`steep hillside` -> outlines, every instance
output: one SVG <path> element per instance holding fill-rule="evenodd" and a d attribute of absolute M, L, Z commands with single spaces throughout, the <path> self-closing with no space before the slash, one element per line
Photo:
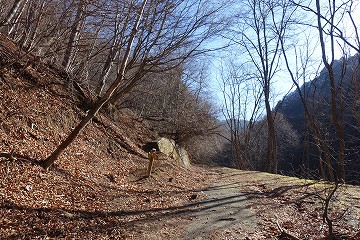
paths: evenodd
<path fill-rule="evenodd" d="M 195 176 L 200 170 L 192 168 L 186 169 L 177 165 L 170 159 L 163 158 L 155 162 L 155 172 L 152 178 L 144 180 L 147 164 L 147 153 L 141 149 L 144 144 L 157 138 L 157 134 L 149 130 L 143 123 L 138 121 L 125 111 L 116 112 L 114 121 L 101 113 L 86 128 L 75 141 L 60 157 L 50 171 L 44 171 L 37 163 L 48 156 L 85 114 L 82 103 L 81 95 L 73 86 L 71 79 L 63 80 L 64 73 L 46 64 L 39 59 L 18 50 L 13 42 L 0 35 L 0 169 L 1 173 L 0 186 L 0 214 L 5 217 L 0 219 L 0 239 L 11 239 L 60 238 L 65 236 L 77 239 L 96 239 L 104 236 L 123 237 L 130 233 L 122 225 L 135 219 L 126 219 L 127 212 L 139 211 L 130 218 L 140 218 L 150 209 L 175 207 L 189 201 L 189 196 L 204 184 L 204 178 Z M 96 216 L 110 215 L 99 221 Z M 122 213 L 113 214 L 121 209 Z"/>
<path fill-rule="evenodd" d="M 338 123 L 343 126 L 344 130 L 346 150 L 345 169 L 347 182 L 359 183 L 360 175 L 360 163 L 358 160 L 359 156 L 360 144 L 359 123 L 358 119 L 359 105 L 358 103 L 360 78 L 358 72 L 358 55 L 345 59 L 336 60 L 333 65 L 337 106 L 338 112 Z M 299 133 L 302 138 L 301 149 L 288 149 L 294 157 L 290 160 L 280 164 L 283 171 L 289 173 L 299 173 L 303 174 L 305 169 L 310 170 L 306 174 L 312 171 L 318 171 L 318 158 L 317 149 L 313 141 L 313 134 L 307 124 L 303 104 L 298 92 L 294 91 L 285 97 L 276 107 L 276 111 L 281 112 L 295 130 Z M 329 148 L 332 155 L 336 160 L 339 146 L 337 139 L 336 131 L 331 114 L 332 113 L 331 102 L 331 91 L 328 72 L 325 67 L 317 77 L 301 86 L 301 91 L 306 101 L 311 115 L 316 119 L 318 128 L 325 141 L 329 144 Z M 336 169 L 336 163 L 333 168 Z"/>

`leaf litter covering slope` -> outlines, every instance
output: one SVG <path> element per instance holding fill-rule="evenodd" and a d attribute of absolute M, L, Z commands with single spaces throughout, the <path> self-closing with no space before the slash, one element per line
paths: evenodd
<path fill-rule="evenodd" d="M 35 101 L 31 98 L 21 101 L 22 96 L 13 91 L 2 96 L 1 106 L 6 101 L 7 111 L 2 112 L 2 124 L 7 130 L 1 129 L 2 152 L 13 152 L 18 159 L 1 158 L 1 180 L 0 187 L 2 220 L 0 238 L 35 238 L 52 237 L 97 238 L 103 236 L 126 237 L 126 223 L 146 218 L 150 213 L 145 212 L 151 209 L 175 207 L 188 201 L 188 195 L 203 184 L 201 177 L 188 178 L 188 174 L 192 172 L 163 160 L 158 161 L 155 166 L 154 178 L 147 180 L 141 178 L 145 172 L 147 160 L 138 156 L 130 154 L 111 139 L 122 133 L 117 126 L 112 126 L 112 131 L 105 131 L 109 126 L 99 125 L 92 123 L 79 138 L 61 157 L 59 162 L 50 172 L 45 172 L 39 167 L 24 159 L 44 159 L 66 134 L 66 130 L 70 129 L 73 121 L 77 116 L 60 101 L 42 98 Z M 41 101 L 49 102 L 53 101 L 57 103 L 41 109 Z M 39 94 L 34 90 L 27 90 L 26 96 Z M 28 111 L 33 112 L 43 111 L 43 114 L 23 114 Z M 125 128 L 134 131 L 134 125 Z M 128 139 L 128 145 L 137 145 Z M 10 117 L 10 111 L 18 111 Z M 57 112 L 64 108 L 64 114 Z M 169 177 L 173 179 L 169 184 Z"/>
<path fill-rule="evenodd" d="M 154 177 L 150 179 L 142 179 L 145 173 L 147 164 L 146 153 L 140 149 L 145 142 L 156 139 L 156 134 L 150 131 L 140 122 L 121 112 L 116 115 L 119 125 L 100 114 L 62 155 L 51 171 L 45 171 L 35 163 L 47 157 L 66 136 L 85 113 L 76 106 L 80 103 L 69 87 L 69 83 L 63 81 L 57 72 L 47 68 L 43 63 L 34 66 L 29 56 L 13 62 L 15 47 L 11 42 L 7 42 L 1 37 L 0 58 L 2 65 L 0 79 L 0 168 L 1 173 L 0 186 L 0 239 L 26 239 L 73 238 L 77 239 L 124 238 L 131 235 L 131 223 L 148 219 L 159 209 L 175 208 L 189 201 L 189 195 L 204 185 L 204 179 L 193 169 L 185 169 L 164 158 L 156 162 Z"/>

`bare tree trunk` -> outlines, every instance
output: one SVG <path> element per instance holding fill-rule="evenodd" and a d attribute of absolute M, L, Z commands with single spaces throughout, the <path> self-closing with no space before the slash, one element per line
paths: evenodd
<path fill-rule="evenodd" d="M 66 139 L 65 141 L 61 143 L 58 147 L 48 158 L 41 162 L 41 164 L 46 170 L 55 162 L 58 157 L 75 139 L 84 128 L 98 112 L 110 99 L 124 78 L 125 70 L 127 66 L 131 51 L 133 43 L 135 39 L 141 19 L 143 15 L 144 10 L 147 0 L 144 0 L 130 36 L 127 47 L 118 72 L 117 77 L 113 84 L 112 84 L 104 95 L 94 106 L 82 120 L 75 128 Z"/>
<path fill-rule="evenodd" d="M 7 27 L 7 34 L 10 35 L 14 32 L 16 24 L 24 9 L 29 0 L 16 0 L 4 20 L 0 23 L 0 27 Z"/>
<path fill-rule="evenodd" d="M 268 131 L 267 148 L 266 171 L 272 173 L 277 173 L 277 145 L 276 138 L 275 125 L 273 115 L 269 101 L 269 94 L 265 92 L 265 103 L 267 118 L 267 127 Z"/>
<path fill-rule="evenodd" d="M 131 79 L 127 80 L 127 82 L 123 88 L 117 89 L 117 90 L 111 97 L 109 101 L 110 104 L 114 104 L 123 96 L 131 90 L 146 73 L 146 72 L 142 71 L 144 70 L 144 65 L 143 63 L 138 67 L 137 72 Z"/>
<path fill-rule="evenodd" d="M 339 116 L 339 112 L 337 105 L 337 96 L 336 98 L 337 93 L 335 92 L 334 75 L 333 69 L 332 68 L 328 71 L 332 73 L 330 77 L 331 91 L 331 106 L 332 120 L 335 127 L 336 132 L 338 140 L 339 150 L 338 148 L 337 165 L 337 176 L 338 180 L 345 180 L 345 153 L 346 149 L 345 144 L 345 136 L 344 127 L 341 120 Z M 340 98 L 342 97 L 341 95 Z"/>
<path fill-rule="evenodd" d="M 119 30 L 117 24 L 118 26 L 118 19 L 116 18 L 114 25 L 114 37 L 112 41 L 106 61 L 102 69 L 100 77 L 100 81 L 96 89 L 95 88 L 95 93 L 97 96 L 101 96 L 105 86 L 107 78 L 110 72 L 113 65 L 113 61 L 115 60 L 119 53 L 119 47 L 115 47 L 120 44 L 121 40 L 117 39 L 118 38 Z M 127 26 L 125 24 L 123 27 Z"/>
<path fill-rule="evenodd" d="M 118 53 L 118 51 L 112 46 L 110 50 L 106 61 L 103 67 L 100 77 L 100 81 L 98 86 L 95 91 L 96 95 L 101 96 L 101 92 L 102 93 L 106 83 L 106 80 L 111 70 L 113 63 L 114 59 L 115 60 Z"/>
<path fill-rule="evenodd" d="M 314 123 L 312 127 L 315 134 L 315 138 L 316 138 L 315 142 L 320 148 L 321 153 L 319 153 L 319 164 L 320 170 L 322 173 L 322 177 L 330 180 L 331 181 L 335 181 L 334 171 L 332 166 L 330 153 L 329 146 L 324 139 L 321 138 L 321 134 L 318 127 L 315 123 L 315 120 L 310 120 Z M 326 168 L 324 168 L 324 163 Z"/>
<path fill-rule="evenodd" d="M 330 87 L 331 93 L 331 118 L 334 125 L 337 137 L 338 144 L 337 169 L 337 176 L 339 180 L 345 180 L 345 138 L 344 127 L 340 118 L 339 115 L 342 112 L 338 108 L 337 97 L 339 94 L 336 89 L 335 84 L 335 79 L 333 67 L 334 57 L 334 23 L 333 25 L 335 10 L 334 1 L 332 2 L 333 6 L 328 6 L 332 9 L 331 14 L 330 23 L 331 21 L 329 33 L 330 34 L 331 54 L 331 59 L 329 64 L 325 51 L 325 42 L 323 34 L 324 29 L 321 23 L 320 0 L 316 0 L 317 15 L 317 19 L 318 29 L 322 54 L 322 59 L 329 74 Z M 341 87 L 340 90 L 340 99 L 341 97 Z"/>
<path fill-rule="evenodd" d="M 333 218 L 332 220 L 329 216 L 329 213 L 330 203 L 335 193 L 339 187 L 339 184 L 337 180 L 334 187 L 331 191 L 326 198 L 320 198 L 324 201 L 325 207 L 324 205 L 324 210 L 322 216 L 324 224 L 325 222 L 328 226 L 328 232 L 330 239 L 334 239 Z"/>
<path fill-rule="evenodd" d="M 244 146 L 241 141 L 241 132 L 240 130 L 242 126 L 240 126 L 240 121 L 239 117 L 234 115 L 229 121 L 231 121 L 232 122 L 230 126 L 231 127 L 230 131 L 231 131 L 232 154 L 237 168 L 243 170 L 245 170 L 245 158 L 244 156 L 245 150 Z M 235 106 L 233 102 L 233 107 Z M 235 113 L 235 111 L 232 112 Z"/>
<path fill-rule="evenodd" d="M 64 56 L 62 63 L 62 65 L 66 71 L 69 71 L 70 66 L 73 58 L 75 54 L 76 48 L 78 44 L 80 34 L 80 30 L 81 26 L 84 21 L 84 14 L 86 5 L 85 4 L 83 0 L 79 0 L 76 14 L 74 22 L 71 28 L 71 31 L 69 39 Z"/>
<path fill-rule="evenodd" d="M 300 87 L 298 82 L 297 82 L 293 73 L 290 67 L 286 52 L 285 50 L 283 37 L 281 36 L 280 38 L 281 50 L 285 59 L 286 67 L 294 84 L 299 95 L 304 109 L 305 117 L 309 126 L 310 130 L 314 135 L 314 141 L 318 152 L 319 164 L 319 169 L 322 179 L 328 179 L 331 181 L 335 180 L 334 174 L 331 162 L 329 147 L 325 140 L 323 139 L 318 125 L 317 124 L 314 114 L 311 113 L 306 98 L 306 93 L 303 94 Z M 323 168 L 325 163 L 326 168 L 327 169 Z M 327 171 L 327 175 L 326 173 L 325 169 Z"/>
<path fill-rule="evenodd" d="M 45 1 L 44 1 L 39 5 L 32 3 L 30 8 L 28 11 L 28 15 L 26 20 L 25 31 L 23 35 L 21 41 L 20 39 L 19 44 L 21 44 L 22 48 L 28 51 L 32 49 L 34 44 L 34 41 L 38 33 L 39 29 L 40 22 L 43 14 L 45 5 Z"/>
<path fill-rule="evenodd" d="M 16 18 L 17 14 L 20 9 L 21 3 L 25 0 L 15 0 L 15 1 L 12 7 L 8 13 L 4 20 L 1 21 L 0 26 L 1 27 L 9 24 Z"/>
<path fill-rule="evenodd" d="M 20 39 L 18 42 L 22 47 L 22 49 L 26 49 L 27 42 L 31 39 L 28 38 L 32 38 L 29 36 L 33 36 L 35 35 L 33 30 L 32 28 L 32 24 L 37 25 L 39 24 L 39 21 L 33 22 L 34 20 L 34 16 L 36 11 L 35 8 L 35 4 L 32 3 L 30 6 L 26 17 L 24 30 Z M 35 28 L 36 30 L 36 27 Z"/>

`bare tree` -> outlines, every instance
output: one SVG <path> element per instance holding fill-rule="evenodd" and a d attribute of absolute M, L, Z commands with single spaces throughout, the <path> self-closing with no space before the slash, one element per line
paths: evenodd
<path fill-rule="evenodd" d="M 110 100 L 111 97 L 123 79 L 129 58 L 133 43 L 135 39 L 138 29 L 143 13 L 145 7 L 148 0 L 144 0 L 142 4 L 136 21 L 134 26 L 125 52 L 123 58 L 118 74 L 117 78 L 104 95 L 88 113 L 69 135 L 49 157 L 42 162 L 42 166 L 47 169 L 53 164 L 58 157 L 64 150 L 68 146 L 70 145 L 82 130 L 91 120 L 98 112 L 105 103 Z"/>
<path fill-rule="evenodd" d="M 328 178 L 332 181 L 334 181 L 334 174 L 331 161 L 331 156 L 329 146 L 324 136 L 317 118 L 316 119 L 317 114 L 315 111 L 315 109 L 310 106 L 310 102 L 307 98 L 309 97 L 305 87 L 301 89 L 300 85 L 301 79 L 304 84 L 307 76 L 306 71 L 308 71 L 310 61 L 310 57 L 309 48 L 310 48 L 308 38 L 305 42 L 305 50 L 301 49 L 298 45 L 303 46 L 303 44 L 296 44 L 297 39 L 292 39 L 295 43 L 291 43 L 287 46 L 285 42 L 287 38 L 284 36 L 280 30 L 276 28 L 276 32 L 280 40 L 281 49 L 284 61 L 287 69 L 289 73 L 289 76 L 293 83 L 303 105 L 304 109 L 305 118 L 313 135 L 313 139 L 318 153 L 320 176 L 324 179 Z M 290 50 L 294 50 L 295 62 L 290 63 L 288 56 Z M 292 45 L 294 47 L 287 47 Z M 297 53 L 300 52 L 300 55 Z"/>
<path fill-rule="evenodd" d="M 147 82 L 140 82 L 123 100 L 122 106 L 127 107 L 133 110 L 139 118 L 145 119 L 161 136 L 165 136 L 173 139 L 182 146 L 194 138 L 208 136 L 214 133 L 217 127 L 215 123 L 214 111 L 210 101 L 203 96 L 204 86 L 206 84 L 204 79 L 193 79 L 196 74 L 190 70 L 190 63 L 186 63 L 182 66 L 163 73 L 157 73 L 147 74 Z M 186 78 L 186 73 L 192 72 L 191 80 Z M 195 84 L 193 81 L 199 81 Z M 199 78 L 203 75 L 200 74 Z"/>
<path fill-rule="evenodd" d="M 269 172 L 277 172 L 277 148 L 274 119 L 274 114 L 272 110 L 271 95 L 273 80 L 279 70 L 280 56 L 280 39 L 276 33 L 276 29 L 284 34 L 288 22 L 292 13 L 290 6 L 285 5 L 280 1 L 276 1 L 260 0 L 262 1 L 249 0 L 243 4 L 243 12 L 238 15 L 239 20 L 241 20 L 240 30 L 234 30 L 236 35 L 233 40 L 243 48 L 248 56 L 248 61 L 252 63 L 254 70 L 254 76 L 259 82 L 262 88 L 264 104 L 266 113 L 268 131 L 267 150 L 267 160 L 265 170 Z"/>
<path fill-rule="evenodd" d="M 336 171 L 338 179 L 346 179 L 345 171 L 347 147 L 346 134 L 345 128 L 347 123 L 346 108 L 349 96 L 349 91 L 347 82 L 348 80 L 349 71 L 352 71 L 352 77 L 353 91 L 358 83 L 358 70 L 350 69 L 346 62 L 347 55 L 351 52 L 359 53 L 359 49 L 360 43 L 357 25 L 353 16 L 355 10 L 358 6 L 356 2 L 351 0 L 344 2 L 340 2 L 333 0 L 326 3 L 319 1 L 315 1 L 315 6 L 295 3 L 307 12 L 313 14 L 316 18 L 316 24 L 308 23 L 308 25 L 317 29 L 318 36 L 320 47 L 320 55 L 328 75 L 328 87 L 330 91 L 330 96 L 329 103 L 330 109 L 329 118 L 331 119 L 332 127 L 335 133 L 336 151 L 334 158 L 336 159 Z M 342 56 L 340 66 L 334 58 L 339 57 L 339 51 Z M 327 159 L 326 165 L 331 167 L 331 160 Z M 339 65 L 341 69 L 334 69 Z M 355 116 L 357 111 L 353 111 Z M 321 131 L 317 131 L 319 136 Z M 322 137 L 316 137 L 319 139 Z M 354 66 L 354 64 L 349 65 Z"/>
<path fill-rule="evenodd" d="M 28 1 L 29 0 L 15 0 L 11 8 L 8 12 L 6 16 L 0 23 L 0 27 L 2 27 L 6 26 L 8 30 L 7 33 L 10 34 L 13 30 L 16 23 L 24 8 Z"/>
<path fill-rule="evenodd" d="M 217 23 L 216 14 L 222 6 L 214 5 L 208 5 L 208 2 L 202 1 L 191 2 L 191 0 L 187 1 L 144 1 L 140 4 L 129 4 L 125 3 L 127 7 L 132 8 L 129 12 L 132 16 L 136 16 L 136 20 L 131 31 L 129 31 L 129 24 L 126 24 L 122 32 L 117 36 L 121 38 L 120 45 L 125 43 L 126 49 L 120 48 L 118 63 L 118 69 L 116 78 L 105 93 L 94 105 L 89 111 L 86 116 L 61 145 L 43 162 L 43 166 L 46 168 L 50 167 L 64 149 L 73 141 L 80 132 L 97 113 L 102 107 L 110 101 L 114 103 L 128 92 L 142 80 L 144 76 L 152 72 L 159 72 L 174 69 L 182 64 L 188 57 L 202 54 L 205 50 L 200 48 L 206 39 L 217 33 L 220 27 Z M 131 17 L 128 19 L 135 19 Z"/>
<path fill-rule="evenodd" d="M 210 2 L 189 0 L 184 2 L 169 1 L 161 2 L 155 1 L 151 3 L 149 11 L 143 20 L 148 28 L 143 28 L 139 34 L 139 38 L 135 47 L 136 51 L 134 58 L 130 60 L 126 85 L 120 88 L 112 98 L 111 102 L 114 103 L 140 81 L 147 72 L 162 72 L 176 68 L 182 65 L 184 60 L 192 56 L 200 55 L 210 50 L 201 48 L 204 42 L 221 31 L 221 24 L 222 19 L 218 19 L 218 14 L 223 5 L 214 5 Z M 138 59 L 146 58 L 146 69 L 139 68 Z"/>
<path fill-rule="evenodd" d="M 230 133 L 229 141 L 231 142 L 232 156 L 233 160 L 237 168 L 242 169 L 254 169 L 253 164 L 250 160 L 251 152 L 251 139 L 253 138 L 260 137 L 254 129 L 257 119 L 258 121 L 263 109 L 261 105 L 263 92 L 256 80 L 253 76 L 251 72 L 246 72 L 247 69 L 246 64 L 236 66 L 234 62 L 230 62 L 227 69 L 222 69 L 221 77 L 223 98 L 224 99 L 223 114 L 226 120 L 227 127 Z"/>
<path fill-rule="evenodd" d="M 336 87 L 335 79 L 335 75 L 334 71 L 333 66 L 335 55 L 334 50 L 335 52 L 334 27 L 335 16 L 337 8 L 334 1 L 330 2 L 328 8 L 330 15 L 328 20 L 332 23 L 328 29 L 330 40 L 330 57 L 328 58 L 326 50 L 326 43 L 324 37 L 324 25 L 322 24 L 320 0 L 316 0 L 317 17 L 317 22 L 319 33 L 322 57 L 323 62 L 329 74 L 329 78 L 331 95 L 331 115 L 333 123 L 335 127 L 339 147 L 338 151 L 337 162 L 337 169 L 338 179 L 345 180 L 345 150 L 346 152 L 345 142 L 344 121 L 342 113 L 343 113 L 342 80 L 338 81 L 339 85 Z"/>
<path fill-rule="evenodd" d="M 69 71 L 70 66 L 76 50 L 80 36 L 80 31 L 83 26 L 84 20 L 85 22 L 85 17 L 86 1 L 84 0 L 78 0 L 76 4 L 77 8 L 74 21 L 72 24 L 70 34 L 67 45 L 64 55 L 62 63 L 62 65 L 66 71 Z"/>
<path fill-rule="evenodd" d="M 61 50 L 65 49 L 65 36 L 67 36 L 68 29 L 67 20 L 69 19 L 74 6 L 73 2 L 53 0 L 35 0 L 33 1 L 22 1 L 21 8 L 17 10 L 16 17 L 17 15 L 17 21 L 11 25 L 12 29 L 11 37 L 23 47 L 22 50 L 31 51 L 37 50 L 37 54 L 43 57 L 49 56 L 50 51 L 51 55 L 55 55 L 55 52 L 60 55 Z M 54 45 L 61 46 L 56 49 L 53 48 Z"/>
<path fill-rule="evenodd" d="M 37 35 L 39 34 L 41 23 L 41 19 L 43 16 L 45 11 L 46 1 L 47 0 L 42 0 L 40 1 L 31 1 L 29 4 L 26 15 L 24 23 L 24 29 L 22 34 L 21 35 L 19 42 L 23 50 L 27 51 L 31 51 L 33 49 Z"/>
<path fill-rule="evenodd" d="M 121 6 L 115 5 L 115 13 L 109 13 L 109 15 L 114 14 L 112 18 L 113 24 L 112 24 L 113 37 L 110 42 L 111 42 L 108 51 L 105 62 L 103 64 L 100 75 L 98 77 L 99 81 L 95 89 L 95 95 L 100 96 L 105 88 L 106 82 L 117 58 L 119 54 L 119 52 L 123 45 L 125 36 L 124 31 L 127 27 L 128 24 L 131 24 L 131 15 L 130 13 L 131 9 L 126 7 L 126 5 Z"/>

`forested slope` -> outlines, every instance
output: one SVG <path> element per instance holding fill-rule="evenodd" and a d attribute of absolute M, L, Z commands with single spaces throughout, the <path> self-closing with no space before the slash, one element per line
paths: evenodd
<path fill-rule="evenodd" d="M 346 154 L 345 161 L 346 181 L 359 184 L 360 178 L 359 143 L 360 136 L 359 131 L 359 115 L 358 88 L 360 81 L 357 73 L 358 63 L 358 54 L 348 58 L 343 58 L 335 61 L 333 66 L 336 89 L 336 99 L 339 105 L 337 114 L 339 118 L 338 122 L 343 126 L 345 134 L 345 140 Z M 316 176 L 316 172 L 319 166 L 317 148 L 315 142 L 316 136 L 312 131 L 304 110 L 304 106 L 301 97 L 297 91 L 293 91 L 277 104 L 276 110 L 282 114 L 296 131 L 299 135 L 301 139 L 300 148 L 289 148 L 288 151 L 293 157 L 289 158 L 281 163 L 281 170 L 290 173 L 296 173 L 311 176 Z M 332 164 L 335 172 L 339 149 L 338 140 L 336 137 L 336 130 L 333 126 L 333 120 L 331 117 L 331 93 L 329 83 L 329 73 L 324 68 L 316 78 L 311 81 L 304 83 L 301 87 L 301 92 L 310 113 L 314 118 L 318 126 L 322 136 L 329 146 L 330 151 L 329 153 L 333 159 Z"/>
<path fill-rule="evenodd" d="M 186 169 L 177 165 L 170 159 L 164 157 L 155 162 L 153 179 L 144 179 L 147 163 L 147 153 L 141 149 L 146 143 L 157 139 L 158 135 L 140 121 L 135 119 L 127 110 L 113 112 L 112 114 L 100 113 L 86 128 L 69 148 L 62 154 L 48 172 L 37 164 L 50 154 L 85 114 L 86 108 L 80 91 L 75 89 L 72 81 L 64 76 L 63 72 L 29 54 L 22 53 L 12 41 L 0 34 L 0 166 L 1 176 L 0 189 L 1 239 L 40 239 L 68 237 L 78 239 L 97 239 L 105 236 L 123 238 L 132 232 L 129 221 L 144 218 L 148 209 L 175 207 L 189 201 L 189 196 L 204 184 L 204 180 L 196 169 Z M 127 217 L 127 212 L 135 212 L 131 217 Z"/>

